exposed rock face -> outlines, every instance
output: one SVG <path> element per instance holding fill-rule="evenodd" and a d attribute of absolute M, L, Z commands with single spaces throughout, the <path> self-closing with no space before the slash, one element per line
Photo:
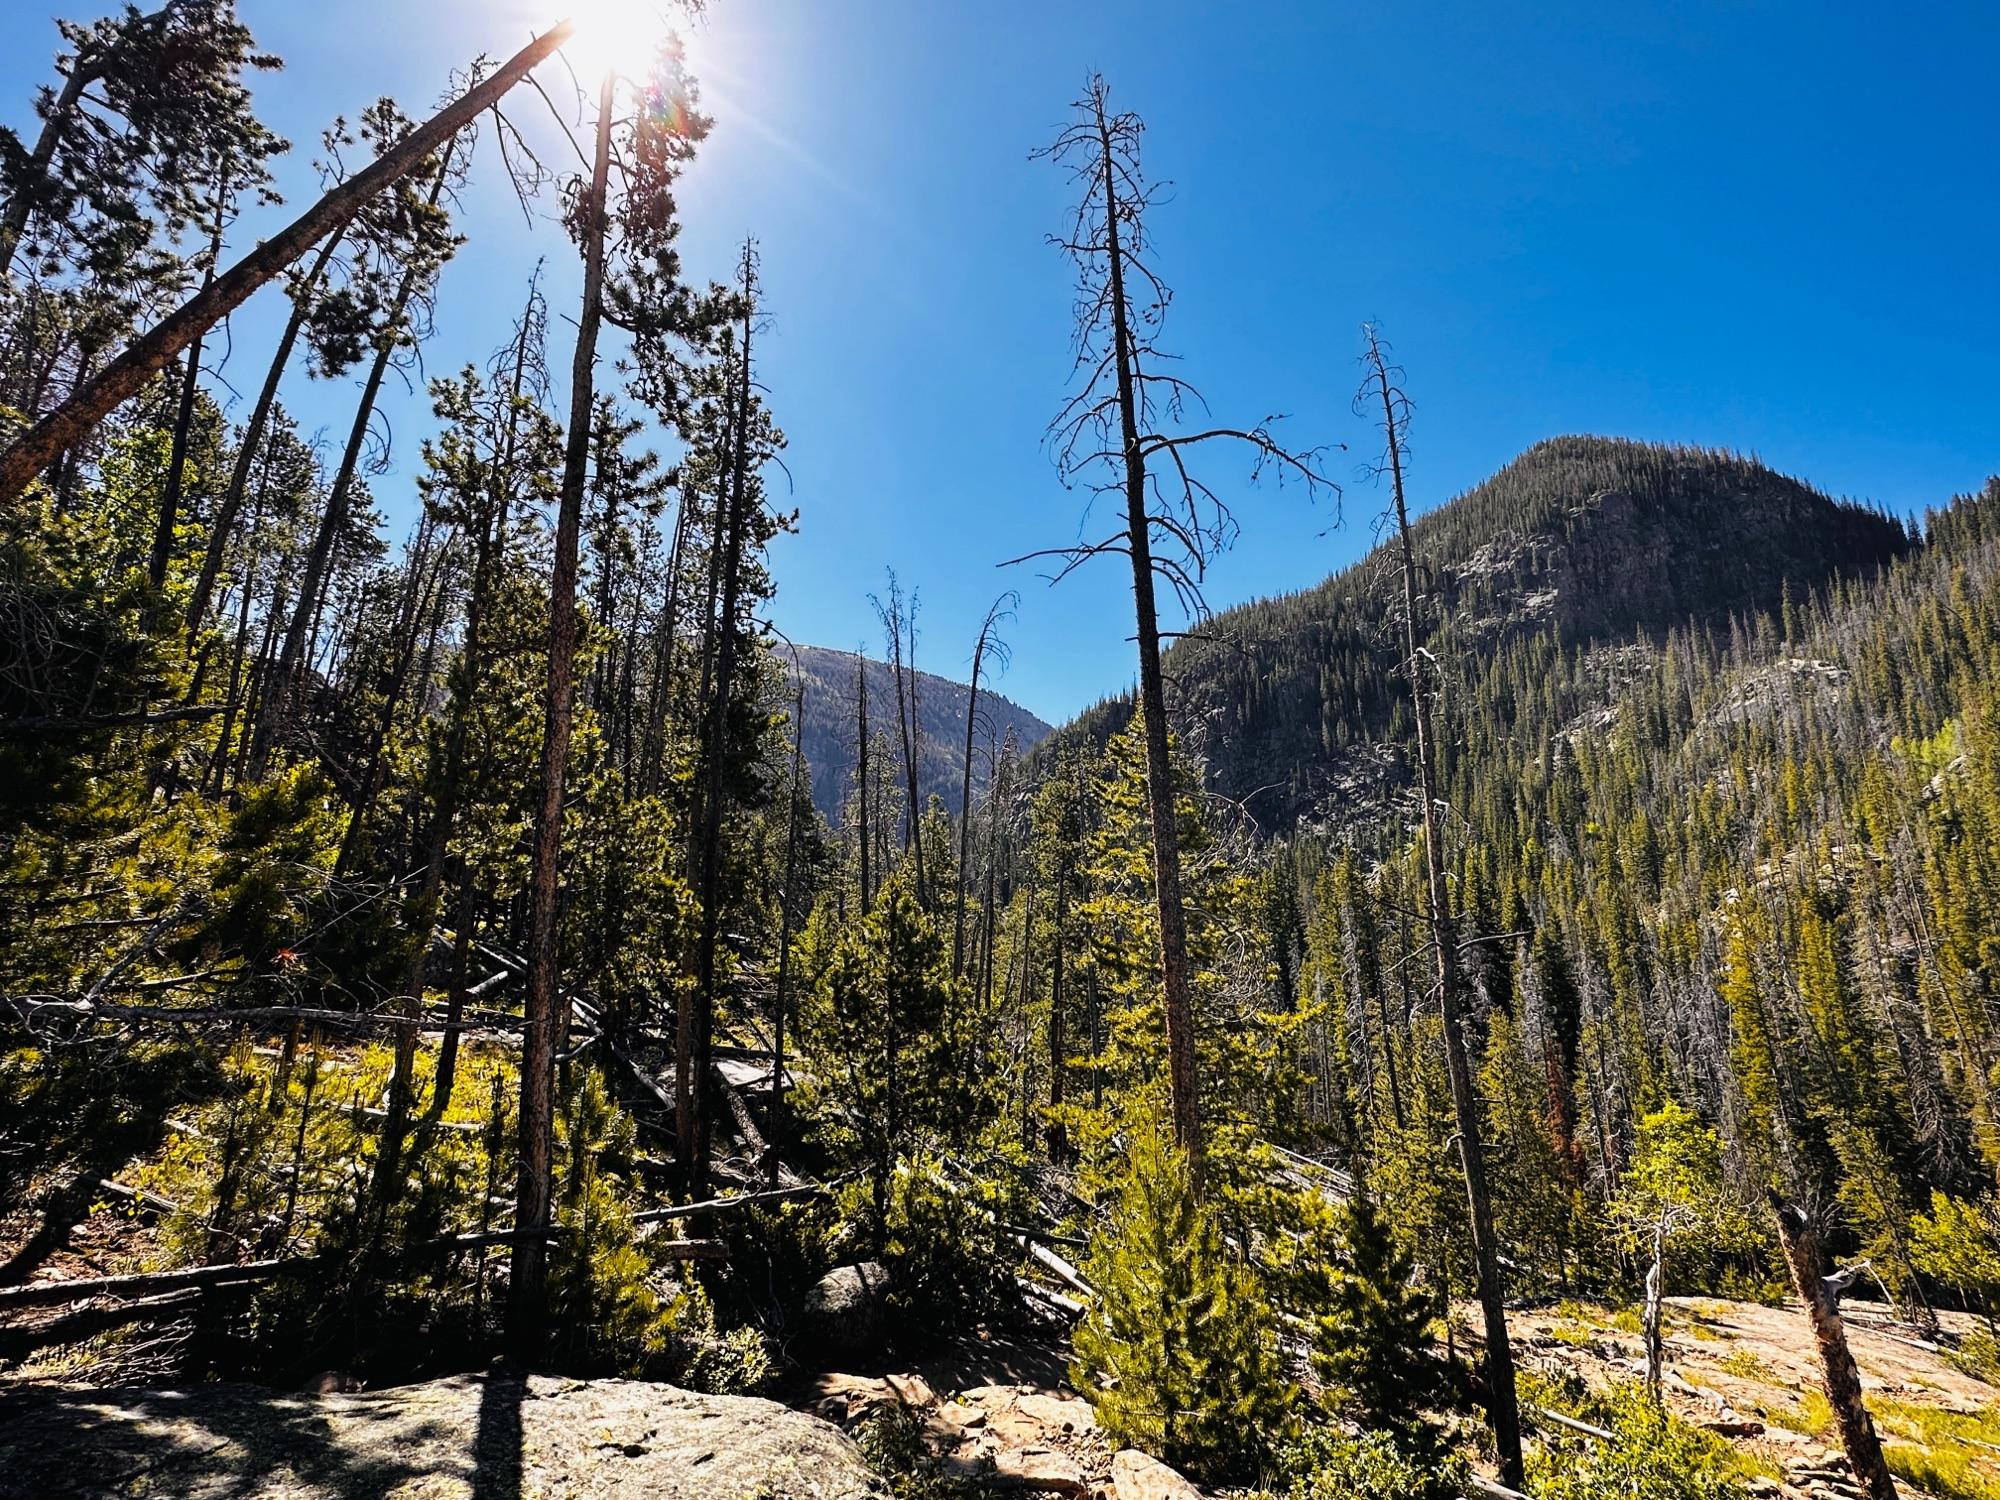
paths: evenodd
<path fill-rule="evenodd" d="M 1171 1467 L 1135 1449 L 1124 1449 L 1113 1455 L 1111 1474 L 1112 1492 L 1116 1500 L 1202 1500 L 1200 1491 Z"/>
<path fill-rule="evenodd" d="M 0 1393 L 0 1498 L 18 1500 L 73 1496 L 168 1497 L 178 1500 L 616 1500 L 885 1500 L 854 1442 L 819 1419 L 758 1398 L 705 1396 L 654 1383 L 491 1376 L 459 1377 L 358 1395 L 283 1394 L 246 1386 L 208 1386 L 182 1392 L 30 1387 Z"/>
<path fill-rule="evenodd" d="M 880 1351 L 885 1325 L 885 1299 L 888 1287 L 887 1271 L 879 1264 L 871 1262 L 834 1268 L 806 1296 L 800 1335 L 812 1352 L 837 1362 L 863 1361 Z"/>

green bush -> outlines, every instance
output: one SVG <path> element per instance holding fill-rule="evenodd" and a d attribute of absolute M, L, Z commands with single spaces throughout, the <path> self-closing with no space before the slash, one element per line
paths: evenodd
<path fill-rule="evenodd" d="M 964 1326 L 994 1317 L 1014 1306 L 1018 1298 L 1014 1273 L 1020 1254 L 1001 1229 L 1002 1222 L 1024 1217 L 1018 1191 L 1005 1179 L 954 1177 L 937 1158 L 926 1157 L 899 1163 L 891 1177 L 884 1260 L 892 1275 L 892 1306 L 917 1327 Z"/>
<path fill-rule="evenodd" d="M 1098 1422 L 1114 1445 L 1142 1448 L 1200 1481 L 1221 1482 L 1251 1478 L 1291 1424 L 1295 1390 L 1285 1375 L 1277 1345 L 1275 1317 L 1254 1274 L 1229 1255 L 1213 1213 L 1196 1200 L 1184 1154 L 1150 1130 L 1133 1140 L 1119 1201 L 1108 1225 L 1095 1238 L 1088 1275 L 1098 1294 L 1075 1334 L 1071 1378 L 1091 1402 Z"/>
<path fill-rule="evenodd" d="M 1369 1197 L 1357 1194 L 1344 1205 L 1340 1219 L 1342 1252 L 1328 1287 L 1325 1311 L 1316 1319 L 1312 1362 L 1337 1403 L 1371 1428 L 1407 1420 L 1443 1402 L 1449 1394 L 1451 1371 L 1435 1351 L 1431 1328 L 1435 1312 L 1434 1299 L 1412 1285 L 1414 1265 Z"/>
<path fill-rule="evenodd" d="M 1737 1455 L 1727 1443 L 1678 1419 L 1648 1398 L 1638 1385 L 1624 1385 L 1607 1397 L 1588 1402 L 1583 1415 L 1612 1429 L 1615 1441 L 1554 1439 L 1530 1453 L 1528 1464 L 1529 1490 L 1541 1500 L 1739 1500 L 1744 1494 Z"/>
<path fill-rule="evenodd" d="M 993 1500 L 998 1492 L 992 1478 L 993 1466 L 990 1457 L 972 1474 L 956 1473 L 924 1445 L 922 1422 L 905 1407 L 882 1410 L 861 1429 L 857 1440 L 868 1465 L 886 1481 L 895 1500 Z"/>
<path fill-rule="evenodd" d="M 1440 1451 L 1436 1440 L 1427 1429 L 1406 1435 L 1401 1442 L 1385 1431 L 1349 1435 L 1330 1428 L 1314 1428 L 1279 1452 L 1276 1469 L 1287 1485 L 1286 1500 L 1455 1500 L 1467 1492 L 1469 1473 L 1464 1457 Z"/>

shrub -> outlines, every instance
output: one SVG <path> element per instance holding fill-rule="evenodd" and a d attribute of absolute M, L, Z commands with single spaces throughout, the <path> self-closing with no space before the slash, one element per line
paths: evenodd
<path fill-rule="evenodd" d="M 1454 1500 L 1468 1492 L 1469 1470 L 1463 1457 L 1438 1451 L 1435 1439 L 1426 1432 L 1407 1436 L 1400 1442 L 1386 1431 L 1349 1435 L 1325 1427 L 1311 1430 L 1279 1453 L 1277 1468 L 1288 1485 L 1287 1500 Z"/>
<path fill-rule="evenodd" d="M 1274 1316 L 1253 1273 L 1229 1256 L 1214 1216 L 1195 1198 L 1185 1157 L 1152 1130 L 1134 1139 L 1116 1210 L 1095 1241 L 1089 1267 L 1097 1297 L 1075 1334 L 1071 1378 L 1092 1403 L 1098 1422 L 1115 1445 L 1143 1448 L 1197 1479 L 1212 1482 L 1250 1477 L 1290 1424 L 1294 1389 L 1285 1377 L 1277 1347 Z"/>
<path fill-rule="evenodd" d="M 1326 1311 L 1315 1320 L 1314 1365 L 1338 1402 L 1369 1427 L 1407 1419 L 1437 1404 L 1449 1391 L 1449 1369 L 1436 1354 L 1431 1329 L 1435 1308 L 1432 1299 L 1412 1285 L 1414 1265 L 1369 1197 L 1357 1193 L 1344 1207 L 1341 1219 L 1342 1256 L 1328 1290 Z"/>
<path fill-rule="evenodd" d="M 1744 1494 L 1737 1457 L 1727 1443 L 1676 1418 L 1652 1400 L 1637 1385 L 1626 1385 L 1591 1405 L 1586 1415 L 1612 1429 L 1614 1442 L 1558 1440 L 1531 1453 L 1528 1465 L 1529 1490 L 1541 1500 L 1739 1500 Z"/>
<path fill-rule="evenodd" d="M 893 1279 L 892 1305 L 917 1327 L 965 1326 L 997 1315 L 1016 1304 L 1017 1290 L 1013 1275 L 1019 1256 L 1000 1228 L 1002 1220 L 1022 1218 L 1016 1192 L 1004 1180 L 975 1178 L 955 1180 L 935 1157 L 899 1163 L 891 1179 L 884 1258 Z"/>

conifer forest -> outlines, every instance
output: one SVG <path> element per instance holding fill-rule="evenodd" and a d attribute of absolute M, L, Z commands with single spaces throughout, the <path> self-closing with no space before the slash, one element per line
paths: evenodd
<path fill-rule="evenodd" d="M 1644 1500 L 2000 1499 L 2000 477 L 1897 507 L 1837 498 L 1738 449 L 1546 431 L 1452 498 L 1427 470 L 1432 369 L 1335 281 L 1293 293 L 1344 310 L 1308 420 L 1205 399 L 1181 320 L 1233 311 L 1188 238 L 1205 202 L 1108 62 L 1065 97 L 1026 99 L 1017 164 L 1058 213 L 1016 225 L 1020 274 L 1046 288 L 1040 466 L 1060 519 L 965 602 L 888 557 L 861 581 L 869 639 L 796 641 L 777 626 L 792 543 L 849 523 L 785 434 L 789 393 L 771 360 L 799 269 L 753 233 L 720 257 L 692 207 L 739 90 L 702 90 L 703 11 L 591 0 L 570 20 L 490 6 L 436 95 L 391 99 L 357 73 L 317 139 L 283 139 L 271 109 L 312 60 L 267 53 L 251 0 L 63 0 L 63 16 L 0 15 L 38 83 L 0 115 L 0 1496 L 789 1496 Z M 1032 611 L 1095 586 L 1118 670 L 1054 726 L 1010 700 Z M 1276 507 L 1310 507 L 1347 542 L 1247 604 L 1212 596 L 1219 559 Z M 440 358 L 443 296 L 499 217 L 538 248 L 477 304 L 476 359 Z M 950 479 L 909 528 L 954 527 Z"/>

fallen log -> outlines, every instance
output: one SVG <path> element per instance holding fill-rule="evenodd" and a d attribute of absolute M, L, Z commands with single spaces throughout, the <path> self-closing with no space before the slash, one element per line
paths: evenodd
<path fill-rule="evenodd" d="M 1018 1276 L 1014 1279 L 1023 1295 L 1033 1300 L 1045 1303 L 1072 1319 L 1081 1318 L 1087 1309 L 1083 1304 L 1038 1282 Z"/>
<path fill-rule="evenodd" d="M 1530 1406 L 1523 1402 L 1522 1411 L 1536 1421 L 1546 1421 L 1599 1441 L 1616 1442 L 1616 1434 L 1600 1427 L 1545 1408 Z"/>
<path fill-rule="evenodd" d="M 1072 1290 L 1087 1299 L 1094 1299 L 1096 1294 L 1091 1286 L 1071 1264 L 1044 1246 L 1023 1235 L 1013 1234 L 1011 1238 L 1024 1249 L 1035 1262 Z"/>
<path fill-rule="evenodd" d="M 47 1322 L 0 1329 L 0 1360 L 18 1361 L 40 1348 L 77 1343 L 133 1322 L 174 1317 L 194 1310 L 213 1289 L 189 1288 L 131 1301 L 112 1300 L 101 1305 L 89 1305 Z"/>
<path fill-rule="evenodd" d="M 1086 1237 L 1060 1234 L 1033 1226 L 1008 1223 L 1000 1226 L 1015 1237 L 1033 1239 L 1048 1245 L 1088 1250 L 1090 1242 Z"/>
<path fill-rule="evenodd" d="M 33 1282 L 0 1288 L 0 1314 L 22 1307 L 50 1305 L 102 1296 L 130 1297 L 175 1290 L 225 1285 L 233 1282 L 263 1280 L 312 1264 L 310 1259 L 273 1259 L 199 1266 L 170 1271 L 132 1273 L 57 1281 Z"/>
<path fill-rule="evenodd" d="M 107 1178 L 98 1179 L 97 1187 L 112 1195 L 135 1203 L 153 1212 L 172 1213 L 179 1211 L 179 1204 L 160 1195 Z"/>
<path fill-rule="evenodd" d="M 670 1242 L 657 1247 L 654 1252 L 662 1259 L 672 1262 L 725 1262 L 728 1258 L 727 1246 L 723 1242 L 715 1240 L 688 1240 Z"/>
<path fill-rule="evenodd" d="M 100 1296 L 131 1297 L 182 1289 L 212 1287 L 274 1279 L 279 1276 L 313 1270 L 334 1261 L 334 1256 L 325 1254 L 195 1266 L 173 1270 L 32 1282 L 0 1288 L 0 1316 L 19 1308 L 85 1300 Z M 559 1237 L 559 1231 L 513 1229 L 447 1236 L 413 1245 L 408 1249 L 462 1249 L 510 1243 L 538 1234 L 553 1240 Z"/>
<path fill-rule="evenodd" d="M 728 1211 L 739 1208 L 809 1197 L 830 1191 L 833 1185 L 810 1182 L 799 1186 L 718 1197 L 660 1209 L 642 1211 L 633 1215 L 633 1222 L 637 1224 L 658 1223 Z"/>

